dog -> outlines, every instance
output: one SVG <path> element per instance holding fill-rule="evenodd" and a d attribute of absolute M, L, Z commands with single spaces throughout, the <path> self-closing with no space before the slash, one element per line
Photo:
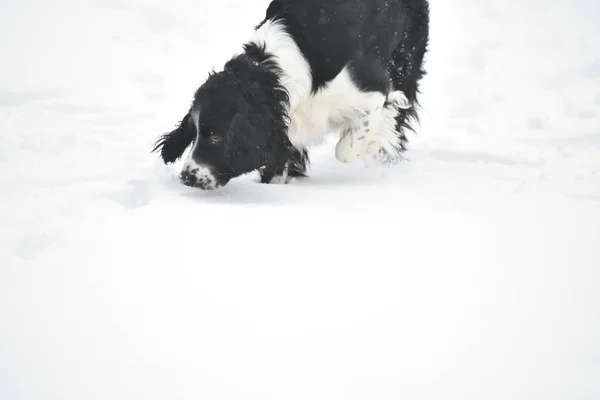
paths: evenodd
<path fill-rule="evenodd" d="M 341 162 L 347 163 L 371 156 L 399 157 L 407 148 L 407 130 L 414 131 L 412 121 L 418 121 L 417 107 L 420 81 L 426 74 L 423 65 L 429 38 L 429 4 L 427 0 L 273 0 L 268 6 L 264 19 L 254 27 L 252 36 L 242 46 L 242 51 L 228 60 L 219 72 L 212 71 L 205 82 L 195 92 L 190 109 L 174 130 L 159 137 L 154 144 L 153 152 L 159 152 L 164 164 L 173 163 L 180 159 L 188 147 L 193 145 L 181 169 L 180 180 L 185 185 L 206 190 L 221 188 L 234 178 L 258 170 L 262 183 L 287 183 L 296 177 L 305 177 L 309 163 L 309 147 L 321 144 L 330 132 L 339 135 L 334 156 Z"/>

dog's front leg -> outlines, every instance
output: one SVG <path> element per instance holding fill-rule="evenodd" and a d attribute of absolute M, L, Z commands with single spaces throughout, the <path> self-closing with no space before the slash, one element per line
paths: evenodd
<path fill-rule="evenodd" d="M 262 183 L 279 184 L 287 184 L 293 179 L 299 177 L 305 177 L 309 161 L 308 151 L 305 149 L 299 150 L 295 148 L 292 152 L 290 156 L 281 161 L 271 166 L 264 167 L 260 171 Z"/>
<path fill-rule="evenodd" d="M 394 91 L 389 94 L 387 98 L 381 94 L 375 93 L 371 94 L 371 104 L 361 114 L 349 119 L 342 127 L 340 139 L 336 146 L 335 155 L 338 161 L 346 163 L 352 162 L 359 158 L 376 155 L 381 149 L 388 150 L 398 145 L 398 134 L 395 128 L 395 119 L 398 108 L 409 108 L 409 103 L 402 91 Z"/>

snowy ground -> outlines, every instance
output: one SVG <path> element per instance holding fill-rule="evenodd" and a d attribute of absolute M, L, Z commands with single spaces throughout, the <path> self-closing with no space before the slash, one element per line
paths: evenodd
<path fill-rule="evenodd" d="M 0 400 L 204 399 L 337 399 L 600 400 L 600 7 L 596 0 L 432 0 L 432 39 L 423 91 L 422 123 L 407 162 L 392 170 L 336 163 L 330 145 L 314 150 L 311 177 L 287 186 L 260 186 L 252 175 L 233 181 L 221 191 L 206 194 L 176 183 L 177 168 L 166 168 L 148 151 L 154 139 L 181 118 L 197 85 L 235 51 L 262 17 L 267 1 L 139 0 L 3 0 L 0 21 Z M 223 21 L 219 7 L 235 17 Z"/>

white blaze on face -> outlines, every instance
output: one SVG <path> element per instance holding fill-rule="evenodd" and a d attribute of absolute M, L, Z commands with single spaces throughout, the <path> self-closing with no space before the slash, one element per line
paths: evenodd
<path fill-rule="evenodd" d="M 192 120 L 196 129 L 196 140 L 184 163 L 180 177 L 184 184 L 194 187 L 198 187 L 207 190 L 217 189 L 220 186 L 217 180 L 212 173 L 209 167 L 201 163 L 196 162 L 193 158 L 198 142 L 199 111 L 197 108 L 191 110 Z"/>
<path fill-rule="evenodd" d="M 189 186 L 196 187 L 207 190 L 211 190 L 216 189 L 220 186 L 217 180 L 212 173 L 209 167 L 205 165 L 197 163 L 193 160 L 191 152 L 182 169 L 181 176 L 183 183 Z"/>
<path fill-rule="evenodd" d="M 194 107 L 190 112 L 191 118 L 194 125 L 196 129 L 197 134 L 198 133 L 199 121 L 199 117 L 200 111 L 198 107 Z"/>

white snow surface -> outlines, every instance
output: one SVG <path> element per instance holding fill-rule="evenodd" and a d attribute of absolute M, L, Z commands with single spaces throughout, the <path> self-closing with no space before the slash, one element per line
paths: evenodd
<path fill-rule="evenodd" d="M 186 400 L 190 399 L 357 400 L 515 400 L 600 400 L 600 6 L 596 0 L 431 0 L 431 42 L 422 89 L 422 118 L 406 162 L 392 168 L 337 163 L 332 142 L 313 151 L 310 178 L 287 185 L 260 185 L 254 174 L 235 180 L 221 190 L 209 193 L 187 188 L 177 182 L 178 165 L 166 168 L 149 150 L 155 138 L 182 118 L 196 89 L 210 71 L 238 51 L 264 13 L 268 0 L 96 0 L 3 0 L 0 21 L 0 400 Z"/>

